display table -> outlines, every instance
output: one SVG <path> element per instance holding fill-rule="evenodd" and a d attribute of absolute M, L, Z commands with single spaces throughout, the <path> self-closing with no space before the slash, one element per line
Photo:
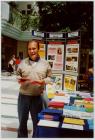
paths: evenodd
<path fill-rule="evenodd" d="M 38 115 L 39 122 L 38 122 L 37 126 L 36 137 L 39 138 L 93 138 L 94 128 L 94 121 L 93 116 L 94 118 L 93 107 L 93 97 L 91 97 L 90 93 L 77 92 L 75 93 L 65 93 L 64 96 L 55 95 L 49 102 L 49 105 L 47 109 L 43 109 Z"/>
<path fill-rule="evenodd" d="M 62 128 L 56 128 L 50 127 L 38 126 L 37 129 L 36 137 L 39 138 L 93 138 L 93 132 L 91 129 L 90 131 L 84 130 L 83 131 L 81 130 L 70 129 Z"/>

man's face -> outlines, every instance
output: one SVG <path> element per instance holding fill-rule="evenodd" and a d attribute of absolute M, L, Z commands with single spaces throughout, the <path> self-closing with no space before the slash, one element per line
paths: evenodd
<path fill-rule="evenodd" d="M 34 42 L 29 42 L 28 47 L 28 53 L 30 58 L 35 61 L 38 56 L 38 50 L 39 52 L 38 47 L 38 46 L 37 42 L 33 41 Z"/>

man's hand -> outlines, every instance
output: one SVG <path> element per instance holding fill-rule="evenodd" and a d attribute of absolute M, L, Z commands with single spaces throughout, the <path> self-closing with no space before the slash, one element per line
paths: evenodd
<path fill-rule="evenodd" d="M 22 84 L 27 81 L 29 81 L 31 80 L 23 77 L 22 77 L 18 79 L 18 83 Z"/>
<path fill-rule="evenodd" d="M 31 84 L 32 84 L 45 85 L 45 81 L 43 80 L 35 80 L 34 82 L 34 80 L 23 77 L 22 77 L 18 79 L 18 83 L 22 84 L 26 82 L 30 83 Z"/>
<path fill-rule="evenodd" d="M 34 84 L 45 85 L 45 81 L 43 80 L 34 80 L 36 81 L 31 81 L 31 84 Z"/>

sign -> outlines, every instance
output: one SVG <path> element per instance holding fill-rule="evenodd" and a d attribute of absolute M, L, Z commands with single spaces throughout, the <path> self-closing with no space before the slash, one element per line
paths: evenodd
<path fill-rule="evenodd" d="M 79 31 L 75 32 L 68 33 L 68 37 L 73 37 L 78 36 L 78 32 Z"/>
<path fill-rule="evenodd" d="M 44 37 L 44 33 L 43 32 L 35 31 L 33 29 L 32 34 L 33 36 L 40 37 Z"/>
<path fill-rule="evenodd" d="M 49 38 L 62 38 L 63 36 L 63 34 L 61 33 L 49 33 Z"/>

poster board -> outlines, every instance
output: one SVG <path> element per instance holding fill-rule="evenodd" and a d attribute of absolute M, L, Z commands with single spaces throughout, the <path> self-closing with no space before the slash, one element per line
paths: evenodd
<path fill-rule="evenodd" d="M 78 74 L 78 63 L 79 49 L 79 44 L 66 44 L 66 51 L 65 64 L 65 71 L 67 71 L 70 72 L 68 71 L 73 72 L 77 72 Z"/>
<path fill-rule="evenodd" d="M 64 90 L 69 91 L 76 91 L 76 86 L 77 80 L 77 76 L 67 75 L 65 75 L 64 78 Z"/>
<path fill-rule="evenodd" d="M 52 68 L 52 70 L 63 70 L 64 58 L 64 44 L 58 44 L 52 43 L 54 44 L 48 44 L 47 53 L 47 59 L 50 64 Z"/>
<path fill-rule="evenodd" d="M 46 91 L 48 96 L 54 96 L 55 92 L 58 91 L 62 91 L 62 74 L 53 74 L 52 76 L 52 80 L 53 84 L 51 85 L 52 84 L 47 84 L 46 87 Z"/>
<path fill-rule="evenodd" d="M 41 58 L 45 59 L 46 58 L 45 55 L 45 50 L 46 52 L 45 48 L 45 44 L 41 43 L 39 43 L 39 54 Z"/>

